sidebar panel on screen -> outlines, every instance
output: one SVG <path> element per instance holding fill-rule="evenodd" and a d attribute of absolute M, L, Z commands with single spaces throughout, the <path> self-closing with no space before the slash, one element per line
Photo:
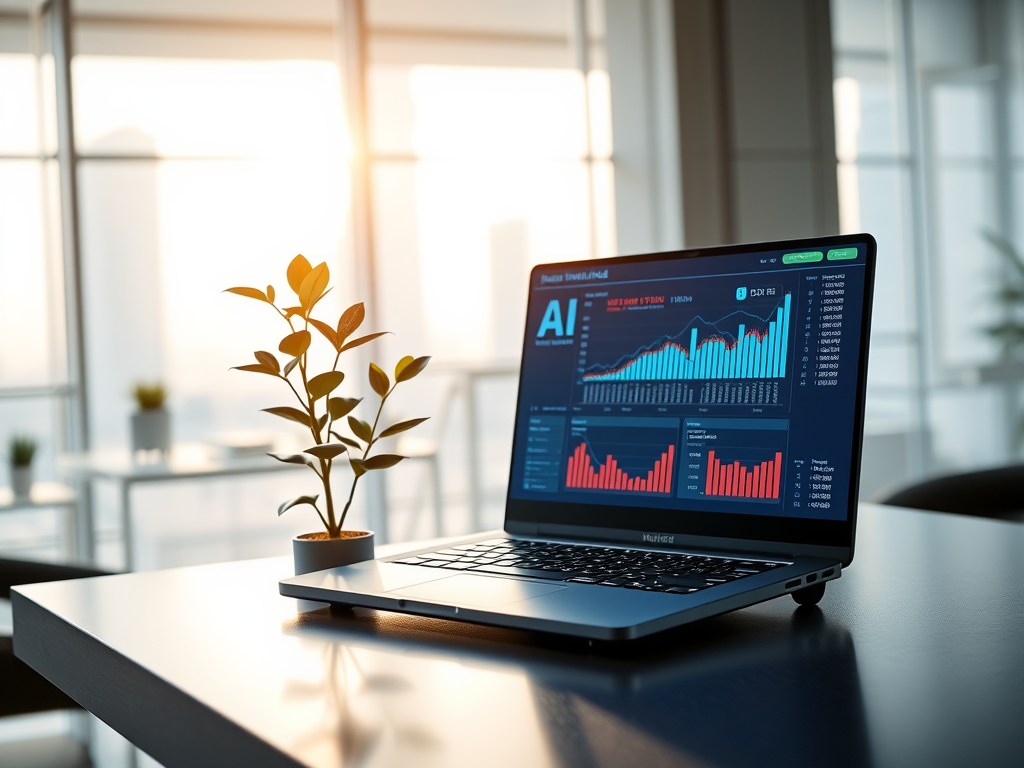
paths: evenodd
<path fill-rule="evenodd" d="M 617 262 L 598 268 L 538 268 L 533 275 L 510 496 L 582 503 L 794 517 L 842 519 L 851 478 L 837 468 L 850 466 L 865 265 L 865 246 L 798 252 L 781 251 Z"/>

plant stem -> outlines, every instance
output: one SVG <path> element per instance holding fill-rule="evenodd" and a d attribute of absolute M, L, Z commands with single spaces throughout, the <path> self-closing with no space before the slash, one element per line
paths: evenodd
<path fill-rule="evenodd" d="M 374 437 L 384 405 L 387 399 L 397 386 L 396 381 L 389 391 L 382 396 L 371 430 L 370 438 L 364 451 L 362 458 L 365 460 L 374 442 Z M 349 496 L 344 507 L 339 524 L 339 531 L 343 526 L 353 500 L 356 487 L 359 479 L 362 475 L 356 475 L 353 480 Z"/>

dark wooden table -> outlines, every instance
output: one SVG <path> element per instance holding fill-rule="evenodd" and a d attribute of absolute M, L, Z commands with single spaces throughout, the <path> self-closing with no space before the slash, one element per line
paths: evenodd
<path fill-rule="evenodd" d="M 134 743 L 167 766 L 253 766 L 605 766 L 1021 766 L 1024 758 L 1024 525 L 864 505 L 854 565 L 831 585 L 819 607 L 799 609 L 788 596 L 622 647 L 368 611 L 299 613 L 295 602 L 277 595 L 277 580 L 290 572 L 286 558 L 230 563 L 18 588 L 14 596 L 15 653 Z"/>

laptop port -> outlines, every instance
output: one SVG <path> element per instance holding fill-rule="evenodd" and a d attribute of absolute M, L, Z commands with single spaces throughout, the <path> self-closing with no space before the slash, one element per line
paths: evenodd
<path fill-rule="evenodd" d="M 827 578 L 833 575 L 835 571 L 834 568 L 830 568 L 822 573 L 822 578 Z"/>
<path fill-rule="evenodd" d="M 796 579 L 788 582 L 784 585 L 786 589 L 790 589 L 798 586 L 802 583 L 800 579 Z"/>
<path fill-rule="evenodd" d="M 813 583 L 817 580 L 818 576 L 815 574 L 811 574 L 806 577 L 806 581 L 808 584 Z"/>

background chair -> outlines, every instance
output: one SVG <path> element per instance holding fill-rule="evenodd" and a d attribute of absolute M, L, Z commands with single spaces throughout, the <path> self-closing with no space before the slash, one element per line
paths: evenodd
<path fill-rule="evenodd" d="M 877 499 L 883 504 L 998 519 L 1024 522 L 1024 464 L 939 477 L 916 483 Z"/>
<path fill-rule="evenodd" d="M 14 656 L 12 638 L 0 628 L 0 717 L 60 710 L 76 710 L 81 708 L 76 702 Z M 67 737 L 55 737 L 28 742 L 0 745 L 0 765 L 68 767 L 92 765 L 85 746 Z M 0 557 L 0 601 L 9 601 L 11 587 L 21 584 L 65 580 L 108 574 L 95 569 L 30 561 L 13 560 Z"/>

